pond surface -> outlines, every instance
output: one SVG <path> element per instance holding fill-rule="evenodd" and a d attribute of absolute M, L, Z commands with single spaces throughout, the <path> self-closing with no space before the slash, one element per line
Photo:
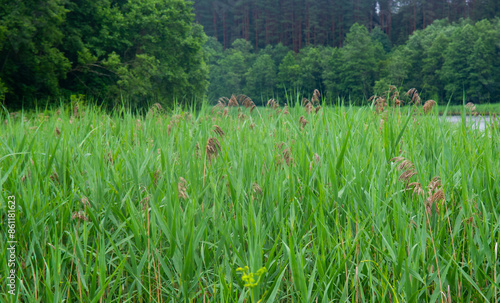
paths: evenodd
<path fill-rule="evenodd" d="M 491 119 L 490 116 L 467 116 L 466 119 L 466 124 L 472 127 L 472 128 L 476 128 L 480 130 L 485 130 L 487 123 L 489 124 Z M 447 122 L 456 123 L 458 124 L 462 122 L 462 117 L 460 116 L 446 116 L 445 118 Z M 442 115 L 440 118 L 443 119 Z"/>

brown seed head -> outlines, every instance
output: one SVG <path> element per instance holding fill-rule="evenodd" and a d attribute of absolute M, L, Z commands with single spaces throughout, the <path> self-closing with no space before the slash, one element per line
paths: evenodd
<path fill-rule="evenodd" d="M 244 95 L 239 95 L 238 98 L 240 101 L 240 103 L 244 105 L 245 109 L 252 107 L 254 104 L 254 103 L 248 96 Z"/>
<path fill-rule="evenodd" d="M 258 193 L 259 195 L 263 195 L 263 193 L 261 188 L 255 181 L 253 184 L 253 188 L 254 192 Z"/>
<path fill-rule="evenodd" d="M 88 208 L 86 207 L 90 207 L 90 205 L 89 201 L 87 197 L 83 196 L 81 199 L 81 201 L 83 205 L 85 210 Z"/>
<path fill-rule="evenodd" d="M 405 188 L 407 190 L 411 190 L 413 187 L 413 195 L 420 195 L 423 197 L 425 192 L 424 191 L 422 188 L 420 183 L 418 182 L 411 182 L 413 183 L 409 183 Z"/>
<path fill-rule="evenodd" d="M 208 159 L 209 163 L 210 161 L 211 163 L 212 159 L 216 159 L 216 158 L 218 154 L 221 149 L 220 143 L 219 142 L 216 138 L 210 137 L 207 142 L 206 147 L 206 152 Z"/>
<path fill-rule="evenodd" d="M 314 108 L 312 104 L 311 103 L 307 103 L 305 106 L 305 109 L 307 113 L 309 113 L 315 110 L 314 109 Z"/>
<path fill-rule="evenodd" d="M 239 106 L 236 96 L 232 95 L 230 99 L 229 100 L 228 106 L 230 107 L 232 106 L 236 107 Z"/>
<path fill-rule="evenodd" d="M 266 105 L 268 107 L 275 109 L 279 107 L 279 106 L 275 99 L 269 99 Z"/>
<path fill-rule="evenodd" d="M 438 202 L 445 199 L 444 191 L 441 189 L 437 191 L 430 197 L 430 201 L 434 202 Z"/>
<path fill-rule="evenodd" d="M 303 116 L 302 115 L 299 119 L 299 123 L 301 124 L 302 128 L 303 128 L 309 123 L 305 117 Z"/>
<path fill-rule="evenodd" d="M 282 155 L 287 165 L 290 165 L 290 163 L 292 160 L 291 153 L 290 155 L 290 151 L 287 147 L 284 151 L 283 149 Z"/>
<path fill-rule="evenodd" d="M 88 221 L 88 219 L 85 214 L 85 212 L 80 210 L 81 211 L 75 212 L 73 212 L 72 215 L 71 220 L 79 219 L 81 221 Z"/>
<path fill-rule="evenodd" d="M 436 104 L 437 103 L 433 100 L 429 100 L 425 102 L 423 106 L 424 113 L 429 113 Z"/>
<path fill-rule="evenodd" d="M 225 134 L 224 132 L 219 126 L 215 125 L 214 126 L 213 125 L 214 129 L 213 131 L 222 138 L 223 138 Z"/>
<path fill-rule="evenodd" d="M 199 143 L 196 143 L 195 150 L 196 148 L 196 157 L 198 160 L 199 156 L 199 152 L 200 148 Z"/>
<path fill-rule="evenodd" d="M 399 181 L 405 181 L 405 182 L 418 173 L 413 169 L 408 169 L 401 174 L 399 178 Z"/>
<path fill-rule="evenodd" d="M 180 177 L 179 179 L 178 186 L 178 194 L 179 198 L 185 200 L 188 198 L 186 190 L 186 186 L 187 182 L 184 178 Z"/>
<path fill-rule="evenodd" d="M 289 114 L 288 105 L 285 105 L 283 113 L 284 115 Z"/>
<path fill-rule="evenodd" d="M 320 103 L 319 98 L 320 98 L 320 94 L 319 90 L 315 89 L 313 93 L 313 95 L 311 99 L 311 102 L 313 105 L 318 104 Z"/>
<path fill-rule="evenodd" d="M 398 167 L 398 170 L 406 170 L 414 167 L 413 163 L 412 162 L 408 160 L 404 160 Z"/>

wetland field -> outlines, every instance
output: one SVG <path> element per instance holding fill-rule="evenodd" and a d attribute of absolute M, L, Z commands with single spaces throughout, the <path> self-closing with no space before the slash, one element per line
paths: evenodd
<path fill-rule="evenodd" d="M 461 123 L 471 118 L 471 107 L 457 107 L 459 117 L 452 123 L 440 117 L 438 109 L 418 105 L 397 107 L 374 103 L 371 107 L 330 106 L 318 105 L 318 99 L 288 107 L 271 101 L 267 107 L 257 107 L 245 97 L 221 100 L 216 106 L 204 104 L 198 109 L 176 107 L 168 110 L 157 104 L 141 115 L 121 108 L 109 113 L 93 106 L 64 106 L 56 110 L 32 113 L 0 114 L 0 216 L 0 272 L 7 273 L 14 269 L 15 290 L 10 295 L 10 279 L 2 274 L 0 280 L 1 302 L 389 302 L 500 302 L 500 120 L 493 116 L 485 120 L 483 128 Z M 5 243 L 15 238 L 15 254 Z"/>

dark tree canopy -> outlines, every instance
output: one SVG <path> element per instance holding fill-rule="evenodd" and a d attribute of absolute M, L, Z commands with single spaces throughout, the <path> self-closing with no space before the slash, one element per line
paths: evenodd
<path fill-rule="evenodd" d="M 466 100 L 476 102 L 496 102 L 500 95 L 500 19 L 484 20 L 474 23 L 471 19 L 454 23 L 450 23 L 445 20 L 437 21 L 423 29 L 415 31 L 403 45 L 391 48 L 387 35 L 376 29 L 370 33 L 365 26 L 355 23 L 348 31 L 342 48 L 326 46 L 310 46 L 302 48 L 298 53 L 280 44 L 275 46 L 269 45 L 259 51 L 255 51 L 249 41 L 242 39 L 235 40 L 232 47 L 224 50 L 222 44 L 211 37 L 205 48 L 209 54 L 210 78 L 208 96 L 212 99 L 237 93 L 244 93 L 260 102 L 265 102 L 267 98 L 278 98 L 285 99 L 288 94 L 298 92 L 306 95 L 318 88 L 328 100 L 334 101 L 339 97 L 347 99 L 357 104 L 362 104 L 373 94 L 380 94 L 387 90 L 389 85 L 394 85 L 403 90 L 417 88 L 423 98 L 433 99 L 444 104 L 450 100 L 454 103 L 461 103 L 465 93 Z"/>
<path fill-rule="evenodd" d="M 207 35 L 215 37 L 225 48 L 230 47 L 233 41 L 240 38 L 248 40 L 256 49 L 263 48 L 267 45 L 280 43 L 291 48 L 296 52 L 303 47 L 310 45 L 327 45 L 341 47 L 344 43 L 346 34 L 351 26 L 355 23 L 365 25 L 368 29 L 379 28 L 388 36 L 390 43 L 401 44 L 416 30 L 424 29 L 438 19 L 447 19 L 452 22 L 467 18 L 477 21 L 486 18 L 492 19 L 500 13 L 500 2 L 496 0 L 449 0 L 445 1 L 425 0 L 272 0 L 194 0 L 197 21 L 204 26 Z"/>
<path fill-rule="evenodd" d="M 201 26 L 193 23 L 194 17 L 190 3 L 180 0 L 143 0 L 137 1 L 97 0 L 93 1 L 85 0 L 12 1 L 2 0 L 0 4 L 0 56 L 2 63 L 0 67 L 0 94 L 5 96 L 7 104 L 36 98 L 55 97 L 71 93 L 80 93 L 105 99 L 118 99 L 122 96 L 135 102 L 156 99 L 171 100 L 203 95 L 207 86 L 205 56 L 201 49 L 206 37 Z"/>

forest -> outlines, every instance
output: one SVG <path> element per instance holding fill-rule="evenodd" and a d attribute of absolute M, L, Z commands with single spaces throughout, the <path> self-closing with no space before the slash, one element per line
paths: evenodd
<path fill-rule="evenodd" d="M 242 92 L 255 99 L 265 101 L 270 97 L 288 99 L 298 93 L 304 94 L 316 88 L 322 91 L 328 102 L 335 103 L 340 98 L 357 105 L 366 104 L 366 100 L 373 94 L 381 95 L 387 90 L 389 85 L 394 85 L 406 91 L 416 87 L 425 99 L 432 99 L 442 103 L 462 103 L 465 95 L 467 102 L 481 103 L 496 102 L 500 94 L 500 21 L 496 19 L 492 21 L 482 20 L 475 23 L 465 20 L 451 24 L 445 20 L 436 21 L 425 29 L 414 32 L 405 44 L 391 47 L 390 40 L 378 27 L 369 32 L 365 26 L 354 24 L 346 35 L 345 44 L 342 48 L 327 46 L 306 46 L 297 53 L 281 44 L 268 46 L 256 52 L 250 43 L 242 39 L 235 40 L 230 48 L 223 50 L 222 44 L 212 39 L 205 46 L 209 55 L 210 76 L 208 94 L 212 98 L 229 95 L 233 92 Z"/>
<path fill-rule="evenodd" d="M 209 1 L 153 0 L 130 1 L 105 0 L 91 1 L 85 0 L 13 1 L 1 0 L 0 8 L 0 101 L 9 107 L 31 107 L 45 100 L 53 101 L 73 95 L 83 96 L 114 105 L 126 100 L 138 106 L 159 102 L 166 105 L 176 102 L 194 102 L 206 99 L 210 102 L 232 94 L 246 94 L 260 104 L 269 98 L 286 99 L 290 96 L 318 89 L 329 103 L 340 99 L 363 105 L 371 95 L 384 93 L 390 84 L 402 89 L 417 88 L 423 97 L 435 100 L 439 103 L 470 101 L 477 103 L 496 102 L 500 94 L 500 38 L 499 3 L 494 0 L 454 0 L 436 1 L 420 0 L 390 1 L 362 0 L 282 1 L 241 0 Z"/>
<path fill-rule="evenodd" d="M 0 0 L 0 235 L 0 298 L 0 302 L 78 302 L 82 303 L 153 302 L 244 302 L 248 303 L 389 302 L 500 302 L 500 53 L 500 0 L 195 0 Z"/>

